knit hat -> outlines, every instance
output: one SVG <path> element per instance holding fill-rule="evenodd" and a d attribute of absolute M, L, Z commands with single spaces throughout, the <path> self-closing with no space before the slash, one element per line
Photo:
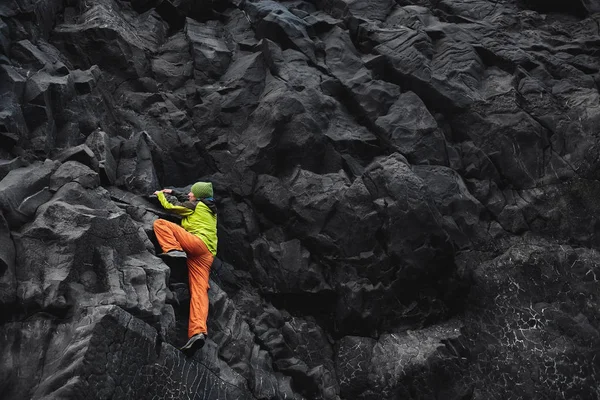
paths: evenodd
<path fill-rule="evenodd" d="M 198 199 L 201 199 L 213 197 L 213 190 L 212 183 L 208 182 L 196 182 L 196 183 L 192 185 L 191 190 L 192 194 Z"/>

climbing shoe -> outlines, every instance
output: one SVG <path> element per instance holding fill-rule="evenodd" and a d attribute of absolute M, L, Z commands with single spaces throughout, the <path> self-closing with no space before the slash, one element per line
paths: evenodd
<path fill-rule="evenodd" d="M 186 258 L 187 256 L 185 252 L 180 250 L 170 250 L 172 251 L 167 251 L 169 252 L 159 254 L 160 257 L 177 258 Z"/>
<path fill-rule="evenodd" d="M 188 341 L 180 350 L 187 354 L 191 355 L 192 354 L 197 350 L 203 347 L 205 343 L 206 338 L 206 334 L 200 333 L 192 336 Z"/>

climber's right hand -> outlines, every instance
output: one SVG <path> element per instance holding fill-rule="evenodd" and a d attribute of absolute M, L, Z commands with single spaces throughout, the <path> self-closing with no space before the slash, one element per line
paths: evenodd
<path fill-rule="evenodd" d="M 163 190 L 158 190 L 153 193 L 155 195 L 156 195 L 160 192 L 166 193 L 168 194 L 172 193 L 172 189 L 161 189 Z"/>

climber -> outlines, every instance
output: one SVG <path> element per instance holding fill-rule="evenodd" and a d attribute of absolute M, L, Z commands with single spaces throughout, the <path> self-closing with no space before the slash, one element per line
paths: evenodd
<path fill-rule="evenodd" d="M 174 200 L 168 200 L 165 194 L 170 194 L 180 200 L 185 200 L 185 195 L 169 189 L 164 189 L 154 192 L 161 204 L 165 209 L 182 217 L 181 226 L 163 219 L 159 219 L 154 222 L 153 228 L 160 246 L 164 252 L 160 256 L 168 258 L 187 258 L 190 294 L 190 310 L 188 332 L 188 342 L 180 349 L 187 354 L 193 355 L 197 349 L 203 347 L 206 339 L 207 330 L 209 275 L 211 266 L 216 255 L 217 243 L 217 211 L 213 195 L 213 188 L 210 182 L 195 182 L 187 196 L 187 200 L 179 204 Z"/>

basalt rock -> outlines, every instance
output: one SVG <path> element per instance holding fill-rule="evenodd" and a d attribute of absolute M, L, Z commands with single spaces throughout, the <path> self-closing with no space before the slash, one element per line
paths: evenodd
<path fill-rule="evenodd" d="M 600 318 L 598 314 L 598 213 L 600 150 L 597 129 L 600 119 L 599 2 L 444 0 L 195 1 L 153 0 L 76 2 L 8 0 L 0 3 L 0 283 L 0 390 L 5 398 L 210 398 L 370 399 L 597 398 Z M 185 262 L 165 263 L 151 226 L 158 217 L 178 222 L 151 194 L 164 186 L 185 191 L 198 179 L 213 182 L 218 211 L 218 258 L 210 277 L 208 335 L 205 348 L 188 358 L 176 349 L 186 341 L 190 297 Z"/>
<path fill-rule="evenodd" d="M 23 364 L 4 377 L 2 384 L 6 398 L 34 398 L 55 397 L 80 398 L 101 396 L 118 399 L 137 398 L 148 396 L 186 396 L 192 398 L 221 399 L 225 398 L 240 399 L 248 398 L 250 392 L 237 381 L 221 377 L 208 365 L 201 365 L 188 359 L 171 345 L 159 342 L 154 329 L 116 306 L 101 306 L 88 308 L 69 324 L 53 323 L 50 319 L 39 318 L 21 323 L 9 323 L 2 327 L 3 334 L 16 340 L 2 343 L 3 353 L 7 356 L 5 365 L 19 359 L 32 359 L 43 356 L 44 364 L 27 366 Z M 59 368 L 43 368 L 44 374 L 37 368 L 58 363 Z M 206 387 L 214 388 L 209 396 L 202 390 Z M 22 377 L 28 377 L 29 384 L 24 386 Z M 30 387 L 32 381 L 37 383 L 35 388 Z M 140 366 L 132 369 L 131 364 Z"/>
<path fill-rule="evenodd" d="M 251 22 L 255 27 L 256 36 L 259 38 L 268 38 L 280 44 L 280 47 L 286 48 L 291 47 L 303 53 L 309 60 L 313 61 L 315 57 L 314 43 L 307 32 L 306 22 L 302 19 L 294 14 L 285 6 L 274 1 L 268 0 L 261 0 L 254 2 L 244 2 L 244 10 L 247 14 Z"/>
<path fill-rule="evenodd" d="M 141 132 L 128 140 L 123 142 L 119 150 L 119 161 L 117 169 L 117 177 L 116 184 L 124 187 L 133 192 L 150 194 L 153 190 L 159 189 L 159 184 L 153 159 L 153 150 L 156 155 L 156 145 L 146 132 Z"/>
<path fill-rule="evenodd" d="M 158 47 L 164 40 L 167 28 L 166 24 L 154 10 L 138 15 L 133 13 L 125 3 L 117 3 L 111 0 L 106 0 L 87 5 L 83 4 L 80 13 L 75 21 L 66 20 L 55 28 L 53 32 L 55 42 L 64 53 L 69 55 L 74 62 L 81 63 L 87 67 L 106 63 L 111 66 L 111 70 L 130 76 L 146 76 L 149 70 L 149 61 L 145 51 L 156 51 Z M 85 54 L 84 58 L 80 57 Z"/>
<path fill-rule="evenodd" d="M 190 44 L 184 34 L 181 32 L 172 36 L 159 48 L 158 55 L 152 60 L 151 65 L 152 71 L 158 82 L 163 84 L 166 89 L 176 89 L 182 86 L 186 81 L 192 77 L 192 58 L 187 50 Z"/>
<path fill-rule="evenodd" d="M 215 80 L 221 77 L 227 70 L 231 61 L 232 55 L 223 36 L 225 32 L 224 28 L 220 24 L 212 22 L 205 24 L 200 24 L 192 19 L 187 19 L 185 31 L 187 38 L 190 43 L 192 50 L 195 80 L 198 84 L 207 83 Z"/>
<path fill-rule="evenodd" d="M 50 178 L 61 163 L 48 160 L 43 163 L 37 163 L 27 167 L 13 170 L 0 182 L 0 202 L 6 219 L 12 229 L 16 228 L 32 219 L 38 206 L 42 205 L 50 199 L 51 195 L 49 190 Z"/>
<path fill-rule="evenodd" d="M 103 184 L 111 185 L 115 183 L 117 166 L 116 161 L 110 149 L 110 140 L 107 134 L 102 131 L 99 130 L 95 131 L 87 137 L 86 142 L 87 147 L 92 151 L 98 163 L 98 171 Z"/>
<path fill-rule="evenodd" d="M 2 215 L 0 215 L 0 243 L 2 249 L 0 255 L 0 286 L 2 295 L 0 299 L 0 306 L 11 306 L 16 300 L 16 289 L 15 268 L 15 247 L 6 221 Z"/>
<path fill-rule="evenodd" d="M 554 244 L 541 241 L 537 243 L 517 243 L 495 259 L 481 263 L 477 261 L 478 255 L 465 254 L 461 261 L 475 281 L 469 297 L 471 318 L 461 331 L 462 336 L 449 343 L 455 368 L 465 368 L 473 372 L 480 366 L 487 365 L 476 373 L 459 374 L 468 379 L 455 382 L 454 388 L 474 387 L 480 396 L 503 396 L 513 393 L 526 397 L 552 397 L 557 389 L 566 383 L 564 397 L 594 397 L 598 378 L 592 371 L 598 365 L 591 354 L 600 344 L 597 307 L 598 297 L 594 281 L 598 269 L 590 263 L 596 257 L 596 250 Z M 544 382 L 544 386 L 537 386 L 538 393 L 531 392 L 532 388 L 526 385 L 517 389 L 511 386 L 496 385 L 485 387 L 475 382 L 481 379 L 495 381 L 506 378 L 508 382 L 521 382 L 528 379 Z M 580 366 L 580 378 L 575 379 L 570 372 L 573 364 Z M 495 357 L 494 364 L 488 361 Z"/>
<path fill-rule="evenodd" d="M 0 178 L 4 179 L 8 173 L 14 169 L 25 167 L 27 164 L 22 158 L 18 157 L 10 160 L 0 160 Z"/>
<path fill-rule="evenodd" d="M 82 189 L 79 183 L 71 182 L 59 189 L 52 199 L 39 209 L 35 220 L 14 237 L 17 250 L 18 282 L 26 282 L 18 294 L 20 301 L 34 308 L 54 308 L 64 309 L 105 303 L 118 305 L 141 316 L 155 317 L 161 315 L 165 299 L 169 294 L 164 281 L 168 273 L 164 265 L 147 252 L 145 236 L 140 237 L 140 231 L 127 214 L 109 202 L 108 194 L 102 189 Z M 46 268 L 51 264 L 56 268 Z"/>

